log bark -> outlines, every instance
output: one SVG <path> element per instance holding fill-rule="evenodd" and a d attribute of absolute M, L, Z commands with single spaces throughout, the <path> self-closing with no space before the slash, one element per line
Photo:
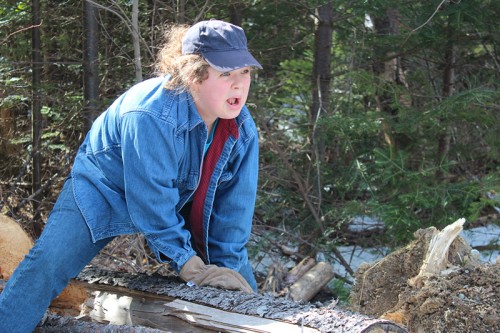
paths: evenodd
<path fill-rule="evenodd" d="M 78 286 L 97 296 L 114 298 L 123 301 L 120 306 L 125 309 L 127 321 L 121 326 L 116 326 L 106 317 L 100 320 L 112 326 L 106 326 L 106 330 L 100 330 L 98 323 L 52 316 L 35 332 L 56 332 L 56 328 L 78 332 L 158 332 L 146 329 L 159 329 L 177 333 L 189 331 L 194 332 L 209 332 L 213 331 L 232 332 L 306 332 L 311 333 L 315 332 L 394 333 L 407 333 L 406 329 L 387 320 L 376 319 L 348 311 L 327 307 L 319 307 L 310 303 L 298 302 L 268 295 L 250 294 L 207 287 L 189 287 L 178 279 L 154 275 L 135 274 L 107 271 L 90 267 L 84 270 L 72 284 Z M 96 306 L 95 297 L 87 301 L 87 320 L 97 315 L 91 313 Z M 118 306 L 113 304 L 110 308 L 104 307 L 100 310 L 116 311 Z M 189 329 L 175 326 L 181 322 L 191 325 Z"/>
<path fill-rule="evenodd" d="M 70 317 L 63 317 L 56 315 L 49 315 L 45 323 L 34 330 L 34 333 L 59 333 L 63 332 L 80 333 L 166 333 L 164 332 L 175 333 L 169 330 L 162 330 L 139 326 L 121 325 L 114 325 L 89 322 Z"/>
<path fill-rule="evenodd" d="M 79 276 L 77 280 L 96 290 L 110 292 L 136 298 L 144 302 L 149 298 L 162 302 L 163 312 L 155 314 L 150 312 L 151 317 L 162 318 L 166 317 L 175 318 L 168 312 L 175 308 L 179 311 L 179 304 L 189 303 L 194 310 L 190 313 L 188 306 L 184 307 L 184 316 L 197 314 L 200 318 L 211 308 L 229 313 L 264 319 L 306 328 L 320 332 L 343 332 L 364 333 L 391 332 L 400 333 L 407 332 L 404 328 L 386 320 L 372 318 L 352 312 L 326 307 L 319 307 L 310 303 L 298 302 L 282 298 L 277 298 L 270 295 L 250 294 L 207 287 L 189 287 L 177 279 L 170 279 L 160 276 L 136 275 L 125 273 L 105 271 L 93 268 L 87 268 Z M 283 332 L 283 330 L 266 329 L 261 326 L 247 332 Z M 191 323 L 200 327 L 221 331 L 216 327 L 199 323 Z M 240 328 L 236 330 L 236 325 L 231 329 L 224 329 L 225 332 L 246 332 Z M 138 313 L 130 315 L 134 325 L 134 318 L 142 316 Z M 220 314 L 207 321 L 220 321 Z M 198 306 L 206 307 L 204 311 L 199 310 Z M 120 289 L 104 290 L 111 287 Z M 155 318 L 148 318 L 151 323 Z"/>

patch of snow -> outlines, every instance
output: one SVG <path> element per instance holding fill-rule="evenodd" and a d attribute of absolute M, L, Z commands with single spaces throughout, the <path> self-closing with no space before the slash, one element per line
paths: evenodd
<path fill-rule="evenodd" d="M 379 229 L 383 229 L 385 224 L 381 221 L 375 218 L 368 216 L 357 216 L 352 219 L 351 224 L 350 222 L 347 229 L 354 232 L 367 231 Z"/>
<path fill-rule="evenodd" d="M 463 230 L 460 234 L 467 242 L 470 246 L 474 248 L 488 246 L 500 246 L 500 226 L 492 224 L 488 225 L 474 228 L 471 229 Z M 500 251 L 496 250 L 483 250 L 479 251 L 483 262 L 488 262 L 493 263 L 500 254 Z"/>
<path fill-rule="evenodd" d="M 358 269 L 361 264 L 366 263 L 372 263 L 376 261 L 381 259 L 391 252 L 389 248 L 363 248 L 359 246 L 341 246 L 337 248 L 343 257 L 354 271 Z M 344 267 L 340 262 L 337 261 L 333 264 L 334 268 L 334 272 L 338 274 L 347 278 L 351 279 L 349 274 Z"/>

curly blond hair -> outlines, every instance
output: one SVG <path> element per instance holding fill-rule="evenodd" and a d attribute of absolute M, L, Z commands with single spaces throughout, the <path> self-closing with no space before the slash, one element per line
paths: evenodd
<path fill-rule="evenodd" d="M 182 40 L 189 27 L 186 25 L 172 25 L 167 30 L 164 36 L 165 42 L 157 56 L 157 61 L 155 65 L 155 70 L 156 74 L 162 76 L 167 74 L 171 76 L 171 80 L 166 83 L 165 88 L 180 91 L 189 90 L 190 83 L 200 82 L 207 78 L 209 65 L 200 54 L 194 54 L 182 55 Z"/>

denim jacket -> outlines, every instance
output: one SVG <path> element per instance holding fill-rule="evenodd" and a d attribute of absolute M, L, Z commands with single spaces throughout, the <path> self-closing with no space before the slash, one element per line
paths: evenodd
<path fill-rule="evenodd" d="M 207 128 L 197 111 L 191 95 L 187 92 L 176 93 L 164 88 L 166 78 L 154 78 L 135 85 L 121 96 L 102 114 L 97 118 L 78 151 L 71 174 L 73 182 L 75 199 L 88 225 L 94 241 L 123 234 L 142 233 L 156 257 L 178 271 L 189 258 L 196 254 L 191 245 L 191 237 L 181 212 L 185 204 L 190 200 L 199 183 L 204 148 L 208 137 Z M 227 141 L 214 170 L 206 196 L 203 221 L 206 259 L 209 263 L 233 269 L 241 273 L 255 290 L 255 281 L 248 259 L 246 244 L 250 235 L 256 195 L 258 171 L 258 136 L 255 124 L 246 106 L 235 120 L 239 131 L 238 140 L 233 135 Z"/>

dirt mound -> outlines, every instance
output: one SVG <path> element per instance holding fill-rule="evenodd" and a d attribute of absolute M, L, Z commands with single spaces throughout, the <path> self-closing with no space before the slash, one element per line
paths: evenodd
<path fill-rule="evenodd" d="M 416 239 L 406 247 L 387 256 L 378 262 L 360 267 L 356 273 L 356 282 L 351 294 L 351 303 L 353 310 L 372 316 L 393 320 L 408 327 L 409 331 L 421 333 L 500 332 L 500 312 L 498 308 L 500 289 L 500 264 L 480 264 L 478 257 L 462 237 L 458 237 L 454 240 L 446 253 L 448 266 L 438 274 L 428 275 L 417 284 L 409 283 L 419 274 L 422 264 L 426 261 L 430 242 L 437 233 L 435 227 L 416 232 Z"/>
<path fill-rule="evenodd" d="M 474 268 L 461 268 L 444 276 L 434 276 L 427 281 L 423 288 L 417 289 L 409 288 L 400 294 L 400 300 L 398 305 L 405 314 L 408 327 L 410 331 L 421 332 L 500 332 L 500 313 L 498 307 L 500 288 L 500 265 L 481 265 Z"/>

